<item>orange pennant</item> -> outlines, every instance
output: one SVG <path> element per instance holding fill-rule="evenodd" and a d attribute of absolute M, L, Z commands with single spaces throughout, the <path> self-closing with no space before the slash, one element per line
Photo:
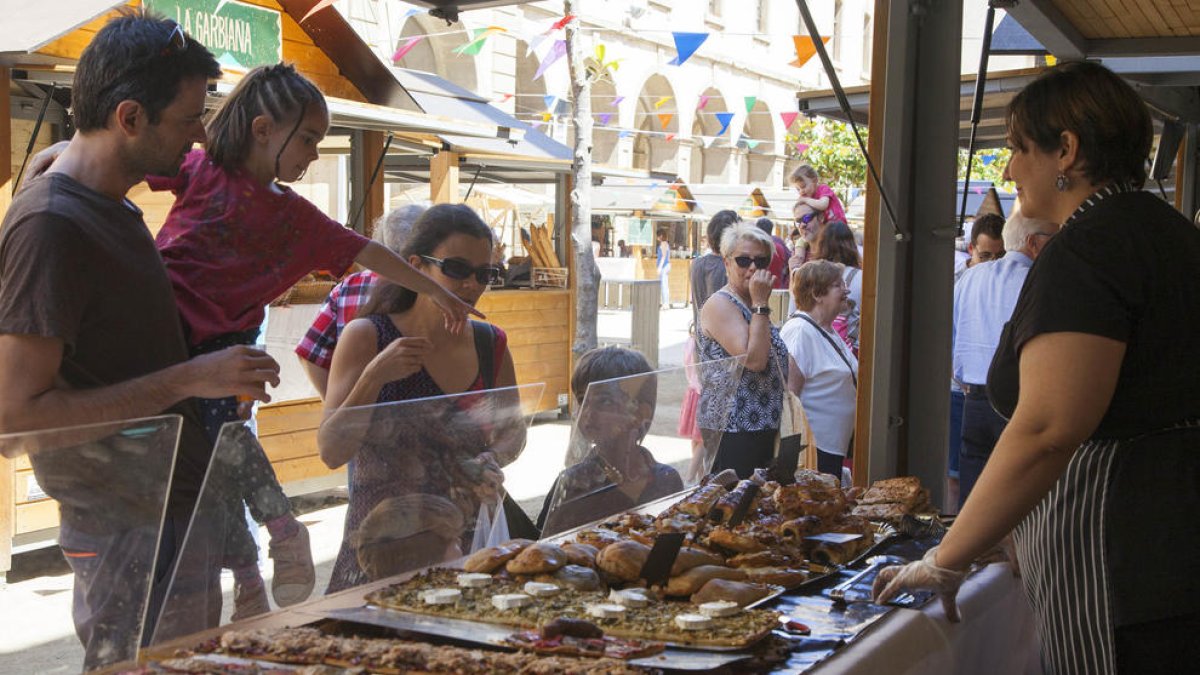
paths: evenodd
<path fill-rule="evenodd" d="M 816 47 L 811 37 L 806 35 L 795 35 L 793 37 L 797 59 L 788 64 L 794 67 L 802 67 L 816 54 Z M 828 43 L 830 39 L 827 35 L 820 38 L 823 43 Z"/>
<path fill-rule="evenodd" d="M 658 118 L 661 124 L 662 129 L 665 131 L 669 125 L 674 115 L 671 113 L 662 113 L 657 115 Z"/>

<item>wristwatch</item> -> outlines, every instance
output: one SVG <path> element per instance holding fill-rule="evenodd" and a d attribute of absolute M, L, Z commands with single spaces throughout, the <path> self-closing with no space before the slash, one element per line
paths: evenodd
<path fill-rule="evenodd" d="M 767 305 L 760 305 L 758 306 L 753 306 L 750 310 L 753 315 L 764 315 L 769 316 L 771 313 L 771 308 Z"/>

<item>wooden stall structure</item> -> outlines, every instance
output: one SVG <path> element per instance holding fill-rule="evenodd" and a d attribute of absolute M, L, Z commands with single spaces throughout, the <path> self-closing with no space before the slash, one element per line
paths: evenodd
<path fill-rule="evenodd" d="M 193 36 L 207 44 L 227 67 L 210 103 L 214 105 L 250 67 L 283 60 L 292 63 L 326 93 L 332 119 L 331 139 L 349 136 L 350 212 L 362 211 L 362 222 L 371 222 L 384 212 L 382 182 L 368 186 L 368 178 L 382 150 L 387 131 L 401 131 L 415 138 L 434 139 L 436 133 L 453 133 L 463 138 L 479 135 L 520 139 L 521 131 L 501 127 L 493 120 L 457 120 L 429 114 L 421 110 L 389 70 L 336 11 L 322 12 L 300 25 L 311 4 L 302 0 L 155 0 L 116 2 L 110 0 L 66 0 L 50 3 L 30 3 L 0 25 L 0 150 L 11 158 L 0 165 L 0 217 L 8 207 L 15 177 L 28 156 L 70 135 L 70 88 L 76 62 L 83 50 L 119 6 L 144 7 L 178 20 Z M 286 490 L 292 494 L 344 481 L 344 472 L 330 472 L 318 458 L 314 434 L 320 419 L 320 402 L 312 399 L 262 406 L 259 416 L 260 438 Z M 0 460 L 0 580 L 10 567 L 12 549 L 46 545 L 56 538 L 58 514 L 54 504 L 41 494 L 27 462 Z M 255 51 L 245 53 L 213 45 L 221 37 L 204 31 L 218 13 L 223 22 L 241 22 L 253 35 Z M 152 193 L 142 184 L 132 190 L 129 197 L 143 209 L 149 229 L 156 234 L 174 200 L 170 193 Z M 288 349 L 272 354 L 282 362 L 296 362 Z"/>
<path fill-rule="evenodd" d="M 631 251 L 630 258 L 603 258 L 598 261 L 602 275 L 606 279 L 638 280 L 657 279 L 656 252 L 658 232 L 667 232 L 673 253 L 669 281 L 670 304 L 686 305 L 690 300 L 690 263 L 695 252 L 693 240 L 699 211 L 697 202 L 689 187 L 681 181 L 672 182 L 613 179 L 594 189 L 592 195 L 592 213 L 607 219 L 614 240 L 624 240 Z"/>

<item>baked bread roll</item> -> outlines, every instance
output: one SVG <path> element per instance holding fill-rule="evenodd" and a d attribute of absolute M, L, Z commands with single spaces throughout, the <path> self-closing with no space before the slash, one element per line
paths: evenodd
<path fill-rule="evenodd" d="M 719 498 L 712 508 L 710 516 L 715 522 L 722 523 L 728 522 L 752 481 L 744 480 L 739 482 L 737 486 Z M 749 509 L 753 510 L 757 501 L 761 500 L 761 495 L 756 495 Z"/>
<path fill-rule="evenodd" d="M 861 504 L 897 503 L 911 508 L 923 501 L 922 488 L 918 478 L 911 476 L 907 476 L 876 481 L 857 501 Z"/>
<path fill-rule="evenodd" d="M 464 559 L 463 568 L 466 572 L 478 573 L 492 573 L 498 570 L 533 542 L 527 539 L 515 539 L 498 546 L 483 548 Z"/>
<path fill-rule="evenodd" d="M 741 531 L 737 531 L 724 527 L 716 527 L 708 534 L 708 543 L 739 553 L 749 553 L 767 550 L 767 546 L 754 537 Z"/>
<path fill-rule="evenodd" d="M 552 574 L 544 574 L 536 576 L 533 580 L 548 583 L 553 583 L 563 588 L 568 588 L 580 591 L 597 591 L 602 589 L 602 583 L 596 571 L 589 567 L 569 564 L 564 566 Z"/>
<path fill-rule="evenodd" d="M 794 557 L 782 551 L 776 550 L 768 550 L 752 553 L 744 553 L 733 556 L 728 561 L 729 566 L 742 568 L 775 567 L 789 567 L 797 562 Z"/>
<path fill-rule="evenodd" d="M 712 579 L 689 598 L 692 603 L 698 605 L 709 602 L 722 601 L 733 601 L 743 608 L 748 605 L 764 597 L 770 593 L 770 589 L 763 584 L 721 579 Z"/>
<path fill-rule="evenodd" d="M 636 581 L 639 577 L 651 550 L 649 546 L 636 541 L 622 541 L 608 546 L 599 552 L 596 559 L 597 567 L 603 572 L 616 579 L 629 582 Z"/>
<path fill-rule="evenodd" d="M 805 571 L 786 567 L 763 567 L 751 568 L 740 568 L 746 575 L 746 580 L 757 583 L 773 584 L 790 588 L 797 586 L 807 580 L 808 576 Z"/>
<path fill-rule="evenodd" d="M 536 543 L 525 548 L 506 564 L 506 570 L 512 574 L 537 574 L 553 572 L 567 564 L 568 557 L 566 552 L 559 546 L 547 543 Z"/>
<path fill-rule="evenodd" d="M 799 541 L 805 537 L 825 531 L 826 524 L 824 520 L 816 516 L 802 516 L 802 517 L 784 522 L 779 529 L 780 533 L 785 539 Z"/>
<path fill-rule="evenodd" d="M 709 484 L 702 486 L 676 504 L 673 510 L 678 512 L 701 517 L 707 516 L 712 507 L 726 491 L 721 485 Z"/>
<path fill-rule="evenodd" d="M 601 551 L 606 547 L 610 545 L 624 540 L 621 535 L 611 530 L 600 528 L 581 531 L 575 537 L 575 542 L 592 546 Z"/>
<path fill-rule="evenodd" d="M 562 545 L 563 550 L 567 553 L 569 565 L 575 565 L 592 568 L 595 568 L 595 560 L 599 551 L 596 547 L 591 545 L 572 542 Z"/>
<path fill-rule="evenodd" d="M 666 595 L 675 597 L 690 596 L 700 590 L 705 584 L 714 579 L 741 580 L 746 578 L 745 572 L 739 569 L 713 565 L 703 565 L 691 569 L 677 576 L 670 578 L 666 590 Z"/>
<path fill-rule="evenodd" d="M 725 560 L 720 556 L 714 553 L 693 547 L 684 546 L 680 549 L 670 572 L 671 576 L 676 576 L 690 569 L 703 565 L 713 565 L 726 566 Z"/>

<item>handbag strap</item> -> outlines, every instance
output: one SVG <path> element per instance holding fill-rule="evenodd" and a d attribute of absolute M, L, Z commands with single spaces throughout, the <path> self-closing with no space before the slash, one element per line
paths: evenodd
<path fill-rule="evenodd" d="M 857 378 L 853 368 L 843 351 L 834 342 L 832 337 L 824 330 L 809 316 L 798 311 L 792 314 L 792 317 L 798 317 L 803 319 L 810 323 L 827 342 L 847 367 L 850 372 L 855 388 L 857 388 Z"/>

